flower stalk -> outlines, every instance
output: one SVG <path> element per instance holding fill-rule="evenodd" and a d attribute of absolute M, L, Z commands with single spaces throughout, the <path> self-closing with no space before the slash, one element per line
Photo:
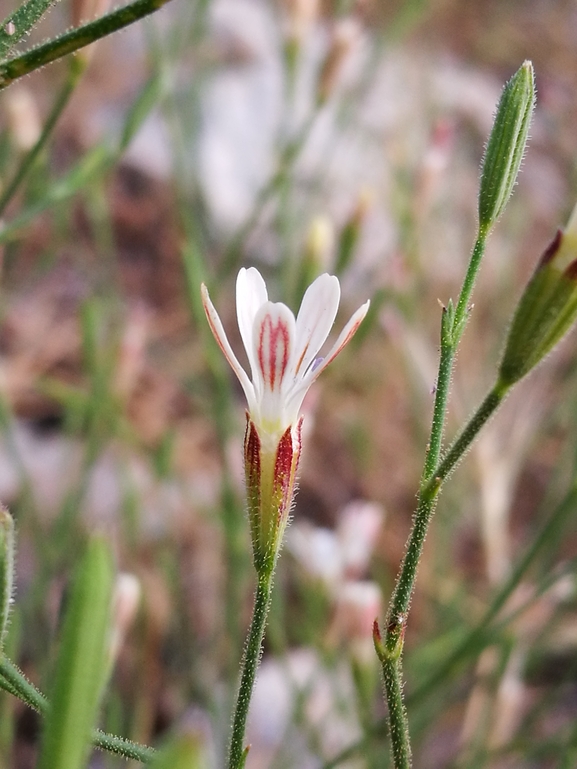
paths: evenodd
<path fill-rule="evenodd" d="M 244 740 L 245 726 L 263 641 L 275 567 L 296 491 L 296 480 L 301 450 L 301 408 L 306 393 L 327 365 L 334 359 L 356 332 L 370 306 L 368 301 L 356 311 L 324 358 L 318 357 L 335 320 L 340 299 L 340 287 L 337 277 L 323 274 L 307 288 L 297 318 L 285 304 L 269 302 L 266 284 L 257 270 L 242 268 L 237 279 L 237 316 L 240 331 L 251 370 L 252 380 L 240 364 L 230 345 L 223 326 L 204 285 L 201 290 L 203 303 L 208 322 L 217 342 L 240 382 L 248 403 L 244 448 L 244 462 L 248 513 L 257 581 L 253 613 L 247 640 L 235 710 L 229 756 L 229 769 L 243 769 L 248 753 Z"/>
<path fill-rule="evenodd" d="M 248 751 L 244 744 L 244 737 L 250 701 L 254 684 L 264 636 L 268 612 L 270 605 L 272 591 L 273 569 L 265 573 L 259 574 L 256 588 L 252 618 L 247 638 L 246 648 L 241 667 L 242 671 L 233 723 L 229 754 L 229 769 L 241 769 L 245 763 Z"/>
<path fill-rule="evenodd" d="M 501 377 L 442 459 L 442 446 L 452 372 L 456 353 L 470 314 L 472 292 L 492 227 L 500 216 L 513 190 L 525 150 L 535 99 L 533 67 L 526 61 L 505 87 L 499 103 L 492 131 L 488 143 L 482 168 L 478 207 L 479 221 L 475 242 L 456 306 L 450 301 L 442 311 L 440 356 L 431 429 L 422 473 L 415 517 L 388 610 L 383 638 L 377 625 L 374 633 L 375 649 L 381 662 L 391 740 L 391 747 L 395 769 L 408 769 L 411 765 L 411 751 L 406 711 L 402 699 L 402 682 L 401 665 L 405 631 L 418 568 L 428 529 L 442 484 L 460 460 L 482 427 L 502 401 L 511 385 Z"/>

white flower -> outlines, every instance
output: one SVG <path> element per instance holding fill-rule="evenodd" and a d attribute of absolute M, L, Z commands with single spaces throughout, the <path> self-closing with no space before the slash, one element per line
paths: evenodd
<path fill-rule="evenodd" d="M 257 427 L 267 433 L 277 435 L 296 423 L 305 394 L 321 372 L 337 355 L 352 337 L 368 311 L 369 300 L 356 311 L 324 358 L 316 358 L 334 323 L 340 300 L 340 286 L 337 277 L 326 274 L 321 275 L 306 290 L 297 318 L 285 304 L 269 302 L 265 283 L 258 270 L 242 268 L 237 278 L 236 297 L 238 324 L 251 369 L 252 382 L 232 350 L 221 321 L 210 299 L 206 286 L 202 285 L 203 304 L 213 334 L 240 382 L 246 395 L 250 417 Z"/>

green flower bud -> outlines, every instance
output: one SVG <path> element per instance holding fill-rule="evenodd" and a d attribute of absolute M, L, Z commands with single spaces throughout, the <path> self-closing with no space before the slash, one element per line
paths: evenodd
<path fill-rule="evenodd" d="M 0 653 L 3 648 L 12 601 L 13 587 L 14 559 L 14 522 L 8 510 L 0 505 Z"/>
<path fill-rule="evenodd" d="M 564 231 L 559 230 L 554 239 L 543 255 L 518 304 L 509 333 L 499 373 L 501 384 L 510 385 L 520 380 L 546 356 L 561 339 L 573 324 L 577 316 L 577 205 Z"/>
<path fill-rule="evenodd" d="M 482 167 L 479 197 L 479 228 L 489 230 L 497 220 L 503 211 L 513 190 L 523 157 L 528 137 L 529 127 L 535 103 L 534 73 L 532 63 L 526 60 L 520 68 L 505 86 L 498 105 L 495 120 L 487 146 Z"/>

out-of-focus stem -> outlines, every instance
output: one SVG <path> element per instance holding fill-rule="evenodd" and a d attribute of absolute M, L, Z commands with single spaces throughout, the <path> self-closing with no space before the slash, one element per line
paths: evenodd
<path fill-rule="evenodd" d="M 11 181 L 7 186 L 0 199 L 0 219 L 7 206 L 30 171 L 36 159 L 46 144 L 52 134 L 57 122 L 68 103 L 85 68 L 84 59 L 76 58 L 71 60 L 68 74 L 65 83 L 52 108 L 40 136 L 36 142 L 23 158 Z"/>

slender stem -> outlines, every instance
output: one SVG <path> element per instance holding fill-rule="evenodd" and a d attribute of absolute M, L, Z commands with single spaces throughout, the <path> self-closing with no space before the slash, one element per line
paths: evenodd
<path fill-rule="evenodd" d="M 81 26 L 62 35 L 56 39 L 43 44 L 25 53 L 7 60 L 0 64 L 0 89 L 5 88 L 17 79 L 35 70 L 118 30 L 123 28 L 161 8 L 171 0 L 133 0 L 135 1 L 98 19 Z"/>
<path fill-rule="evenodd" d="M 119 736 L 107 733 L 99 729 L 95 729 L 92 735 L 92 744 L 99 749 L 121 756 L 127 759 L 135 760 L 145 764 L 149 763 L 156 754 L 156 750 L 152 747 L 140 744 Z"/>
<path fill-rule="evenodd" d="M 470 443 L 502 399 L 506 391 L 499 383 L 495 386 L 439 465 L 452 369 L 456 350 L 469 314 L 469 304 L 474 284 L 485 249 L 488 232 L 487 228 L 480 228 L 473 249 L 456 308 L 450 303 L 449 307 L 443 309 L 441 328 L 441 350 L 430 438 L 425 459 L 416 513 L 406 552 L 397 581 L 388 613 L 388 624 L 390 628 L 397 628 L 393 632 L 387 631 L 386 646 L 392 652 L 402 640 L 401 636 L 412 596 L 417 570 L 428 528 L 442 481 L 459 460 Z"/>
<path fill-rule="evenodd" d="M 7 657 L 3 656 L 0 662 L 0 675 L 7 681 L 11 688 L 11 693 L 16 692 L 18 697 L 33 709 L 42 714 L 45 712 L 49 705 L 48 700 L 24 675 Z"/>
<path fill-rule="evenodd" d="M 502 384 L 499 380 L 485 398 L 465 427 L 450 447 L 431 479 L 423 491 L 424 496 L 436 495 L 441 485 L 462 458 L 480 430 L 489 419 L 510 390 L 511 384 Z"/>
<path fill-rule="evenodd" d="M 488 227 L 480 227 L 478 232 L 462 287 L 456 307 L 453 328 L 453 341 L 456 348 L 464 330 L 470 307 L 470 301 L 475 282 L 482 258 L 484 254 L 486 246 L 486 242 L 489 232 Z"/>
<path fill-rule="evenodd" d="M 68 76 L 64 85 L 53 106 L 39 138 L 31 149 L 24 156 L 11 181 L 7 186 L 0 199 L 0 219 L 7 206 L 33 166 L 36 159 L 46 144 L 52 133 L 57 122 L 69 101 L 84 70 L 84 59 L 77 58 L 71 60 Z"/>
<path fill-rule="evenodd" d="M 466 634 L 445 659 L 420 686 L 412 691 L 407 698 L 407 704 L 412 705 L 421 701 L 441 683 L 448 680 L 449 675 L 456 665 L 472 653 L 478 653 L 495 640 L 495 626 L 493 622 L 512 594 L 540 552 L 574 512 L 577 504 L 577 480 L 567 494 L 545 521 L 533 539 L 532 543 L 511 574 L 508 580 L 498 592 L 481 618 Z M 351 744 L 323 765 L 322 769 L 333 769 L 350 759 L 363 754 L 369 738 L 386 733 L 387 722 L 383 719 L 373 723 L 361 740 Z"/>
<path fill-rule="evenodd" d="M 387 631 L 387 648 L 391 651 L 395 648 L 404 629 L 404 624 L 414 588 L 418 566 L 430 521 L 442 483 L 464 455 L 480 430 L 503 400 L 509 388 L 498 383 L 490 391 L 463 430 L 453 443 L 431 478 L 420 491 L 413 527 L 410 534 L 408 544 L 389 609 L 389 627 L 392 629 Z M 392 622 L 392 618 L 401 618 L 401 621 Z"/>
<path fill-rule="evenodd" d="M 444 481 L 464 455 L 478 433 L 502 401 L 510 387 L 497 382 L 453 444 L 430 478 L 421 487 L 415 516 L 406 551 L 396 583 L 388 612 L 386 634 L 384 641 L 384 653 L 381 658 L 388 711 L 393 757 L 395 769 L 405 769 L 410 766 L 410 748 L 406 712 L 402 704 L 400 677 L 401 658 L 407 617 L 415 585 L 417 572 L 429 525 L 440 489 Z"/>
<path fill-rule="evenodd" d="M 12 239 L 35 218 L 51 206 L 69 199 L 80 189 L 110 169 L 114 161 L 115 157 L 111 149 L 104 145 L 97 145 L 94 149 L 85 154 L 72 169 L 60 179 L 52 182 L 49 188 L 41 199 L 23 210 L 19 215 L 5 224 L 0 223 L 0 245 Z"/>
<path fill-rule="evenodd" d="M 387 657 L 382 662 L 382 668 L 387 702 L 392 751 L 395 769 L 410 769 L 411 763 L 411 752 L 406 711 L 402 696 L 402 677 L 400 657 L 395 658 Z"/>
<path fill-rule="evenodd" d="M 0 687 L 22 700 L 31 708 L 44 715 L 49 707 L 49 703 L 47 699 L 23 674 L 7 657 L 3 656 L 0 660 Z M 133 742 L 121 737 L 106 733 L 100 730 L 94 730 L 92 737 L 93 745 L 99 748 L 118 755 L 145 763 L 150 761 L 156 752 L 153 748 Z"/>
<path fill-rule="evenodd" d="M 266 620 L 270 604 L 273 570 L 259 575 L 257 585 L 252 618 L 242 665 L 242 672 L 233 724 L 229 756 L 229 769 L 239 769 L 243 766 L 246 755 L 244 744 L 244 736 L 249 705 L 261 652 Z"/>
<path fill-rule="evenodd" d="M 27 0 L 14 11 L 6 17 L 0 23 L 0 58 L 4 58 L 8 54 L 11 49 L 15 47 L 22 38 L 29 33 L 34 26 L 51 7 L 57 4 L 61 0 Z"/>
<path fill-rule="evenodd" d="M 539 553 L 553 535 L 575 511 L 577 503 L 577 482 L 574 482 L 572 488 L 547 519 L 534 537 L 532 544 L 514 569 L 507 581 L 499 591 L 480 620 L 466 635 L 445 660 L 420 687 L 412 693 L 410 699 L 416 702 L 424 697 L 446 678 L 453 668 L 479 640 L 479 645 L 484 647 L 483 639 L 492 637 L 491 624 L 504 606 Z"/>
<path fill-rule="evenodd" d="M 454 359 L 455 346 L 452 339 L 453 315 L 452 308 L 442 308 L 440 360 L 437 381 L 435 387 L 435 398 L 430 437 L 427 449 L 421 481 L 421 486 L 430 479 L 439 461 L 444 430 L 451 376 Z"/>

